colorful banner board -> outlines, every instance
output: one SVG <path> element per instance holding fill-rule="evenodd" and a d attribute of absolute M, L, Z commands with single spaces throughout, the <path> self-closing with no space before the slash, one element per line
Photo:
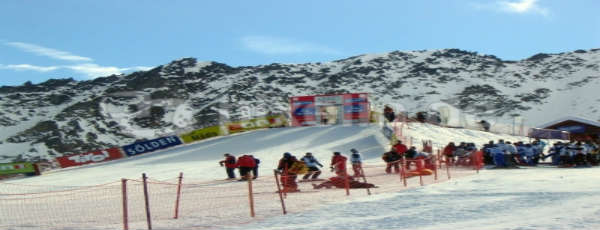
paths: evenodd
<path fill-rule="evenodd" d="M 35 169 L 32 163 L 26 162 L 21 162 L 19 163 L 0 163 L 0 175 L 18 174 L 23 173 L 34 173 Z"/>
<path fill-rule="evenodd" d="M 115 148 L 100 150 L 79 154 L 64 156 L 56 158 L 62 169 L 63 168 L 78 166 L 93 163 L 108 161 L 118 159 L 124 157 L 119 148 L 115 147 Z"/>
<path fill-rule="evenodd" d="M 343 120 L 339 123 L 369 123 L 370 107 L 367 93 L 352 93 L 350 94 L 328 95 L 298 96 L 292 97 L 290 100 L 290 111 L 292 119 L 292 126 L 305 126 L 316 125 L 319 115 L 316 111 L 322 111 L 326 107 L 338 107 L 337 112 L 342 113 L 339 117 Z"/>
<path fill-rule="evenodd" d="M 133 156 L 166 148 L 182 144 L 181 140 L 176 136 L 166 136 L 168 137 L 163 137 L 146 141 L 139 142 L 133 143 L 135 144 L 126 145 L 122 147 L 123 151 L 129 156 Z"/>
<path fill-rule="evenodd" d="M 210 126 L 212 127 L 208 127 L 201 129 L 196 130 L 180 135 L 180 136 L 184 143 L 190 143 L 201 140 L 217 136 L 220 136 L 224 134 L 221 130 L 220 126 Z"/>
<path fill-rule="evenodd" d="M 285 126 L 287 122 L 284 116 L 280 115 L 270 116 L 263 117 L 247 120 L 236 122 L 231 122 L 226 124 L 229 133 L 235 133 L 252 130 L 256 129 L 280 127 Z"/>

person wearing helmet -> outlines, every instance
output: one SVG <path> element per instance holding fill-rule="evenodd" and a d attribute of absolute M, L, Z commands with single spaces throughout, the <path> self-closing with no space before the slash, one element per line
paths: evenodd
<path fill-rule="evenodd" d="M 298 185 L 296 181 L 297 175 L 289 170 L 295 162 L 298 162 L 297 158 L 287 151 L 280 160 L 278 165 L 277 170 L 281 175 L 280 177 L 283 188 L 284 193 L 294 192 L 298 192 Z"/>
<path fill-rule="evenodd" d="M 321 170 L 317 167 L 323 167 L 323 165 L 314 157 L 312 153 L 308 152 L 300 159 L 300 160 L 304 162 L 308 168 L 308 172 L 303 176 L 302 180 L 308 180 L 310 176 L 311 181 L 312 180 L 317 180 L 319 175 L 321 174 Z"/>
<path fill-rule="evenodd" d="M 362 176 L 362 161 L 361 154 L 355 149 L 353 148 L 349 151 L 352 153 L 351 156 L 351 162 L 355 178 L 356 177 Z"/>

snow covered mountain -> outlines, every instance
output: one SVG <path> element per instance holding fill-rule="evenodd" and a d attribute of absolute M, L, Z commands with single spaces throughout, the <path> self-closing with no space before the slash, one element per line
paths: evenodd
<path fill-rule="evenodd" d="M 600 119 L 600 112 L 596 106 L 600 101 L 600 96 L 596 91 L 600 83 L 600 49 L 582 50 L 557 54 L 538 54 L 522 61 L 504 61 L 493 56 L 453 49 L 427 51 L 396 52 L 362 55 L 325 63 L 287 64 L 236 67 L 214 62 L 200 62 L 192 58 L 184 58 L 150 70 L 124 75 L 103 77 L 88 81 L 76 81 L 71 79 L 49 80 L 43 83 L 0 87 L 0 161 L 36 160 L 47 153 L 54 156 L 128 144 L 140 139 L 178 133 L 226 121 L 272 113 L 288 112 L 290 96 L 301 95 L 364 92 L 370 93 L 374 109 L 378 110 L 387 103 L 411 113 L 428 110 L 441 103 L 450 105 L 477 118 L 507 120 L 515 116 L 523 116 L 528 124 L 535 125 L 567 115 L 581 116 L 596 120 Z"/>

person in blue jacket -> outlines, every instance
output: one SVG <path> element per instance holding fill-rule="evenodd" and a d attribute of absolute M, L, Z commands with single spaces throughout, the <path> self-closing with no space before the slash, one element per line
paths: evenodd
<path fill-rule="evenodd" d="M 490 153 L 493 158 L 494 163 L 496 168 L 505 168 L 508 166 L 504 159 L 506 159 L 504 155 L 505 155 L 504 151 L 497 145 L 493 145 L 492 147 L 488 148 Z"/>
<path fill-rule="evenodd" d="M 304 175 L 302 179 L 305 180 L 311 179 L 314 180 L 318 179 L 318 177 L 321 173 L 321 170 L 316 166 L 323 167 L 323 165 L 309 152 L 307 152 L 300 160 L 304 162 L 308 168 L 308 172 Z"/>

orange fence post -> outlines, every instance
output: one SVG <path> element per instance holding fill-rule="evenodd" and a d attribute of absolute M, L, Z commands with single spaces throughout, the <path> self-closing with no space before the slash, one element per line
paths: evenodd
<path fill-rule="evenodd" d="M 254 202 L 253 195 L 252 178 L 252 177 L 247 176 L 248 186 L 248 196 L 249 200 L 250 214 L 251 217 L 255 217 Z"/>
<path fill-rule="evenodd" d="M 147 184 L 147 177 L 145 173 L 142 174 L 143 182 L 143 187 L 145 202 L 146 215 L 147 219 L 148 230 L 152 230 L 151 219 L 150 209 L 149 204 L 149 200 Z"/>
<path fill-rule="evenodd" d="M 275 179 L 278 191 L 279 196 L 280 198 L 282 209 L 284 216 L 287 213 L 284 200 L 283 197 L 281 188 L 278 176 L 278 171 L 276 170 L 274 170 Z"/>
<path fill-rule="evenodd" d="M 124 179 L 121 180 L 122 194 L 122 199 L 123 217 L 123 228 L 124 230 L 128 230 L 128 207 L 127 202 L 128 204 L 127 195 L 127 179 L 122 178 Z"/>
<path fill-rule="evenodd" d="M 180 172 L 180 174 L 178 180 L 177 193 L 176 197 L 175 210 L 174 219 L 177 219 L 178 217 L 179 210 L 179 206 L 181 194 L 182 180 L 183 176 L 183 172 Z"/>

